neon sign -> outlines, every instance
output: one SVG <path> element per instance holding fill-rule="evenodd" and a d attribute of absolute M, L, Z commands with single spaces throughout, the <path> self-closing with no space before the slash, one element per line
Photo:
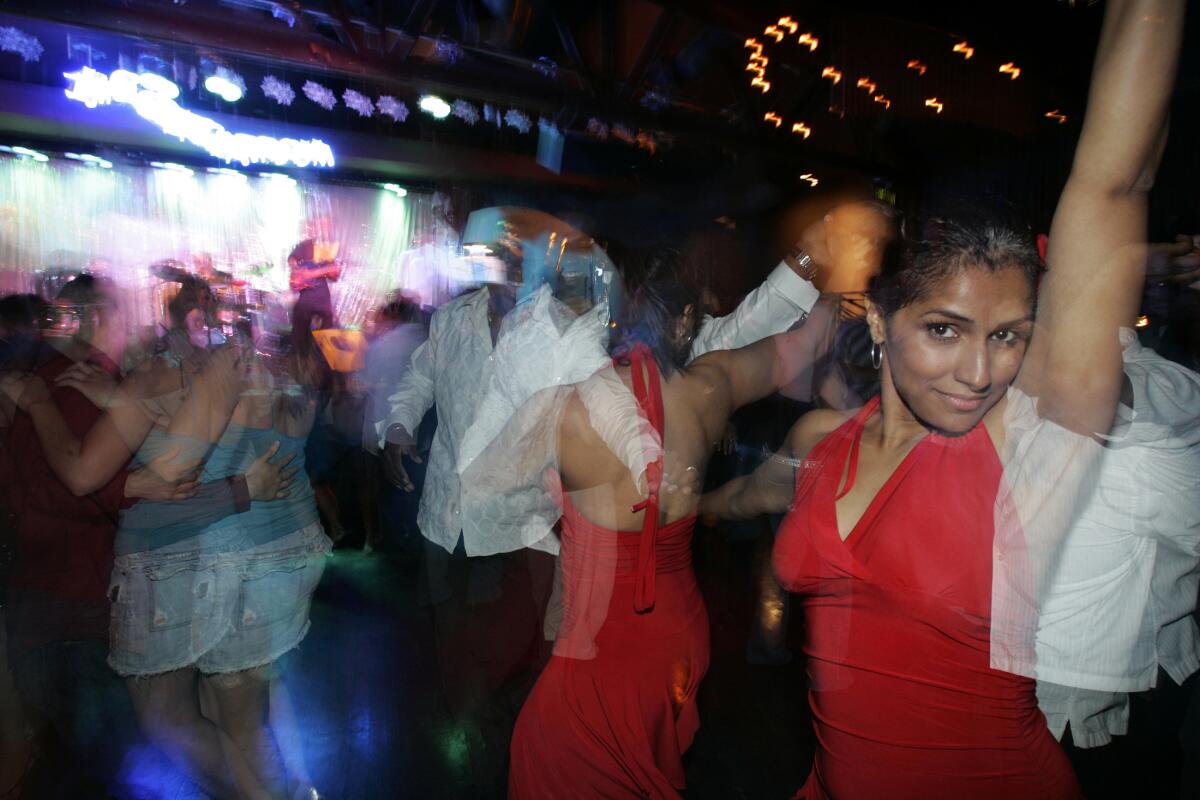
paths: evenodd
<path fill-rule="evenodd" d="M 335 163 L 333 151 L 326 142 L 316 139 L 275 138 L 268 136 L 231 132 L 215 121 L 181 107 L 157 80 L 146 80 L 160 76 L 141 75 L 119 68 L 107 76 L 87 66 L 78 71 L 63 74 L 74 85 L 64 91 L 67 97 L 82 103 L 89 108 L 116 103 L 130 105 L 143 118 L 159 127 L 164 133 L 192 143 L 225 162 L 237 162 L 245 166 L 256 164 L 332 167 Z"/>

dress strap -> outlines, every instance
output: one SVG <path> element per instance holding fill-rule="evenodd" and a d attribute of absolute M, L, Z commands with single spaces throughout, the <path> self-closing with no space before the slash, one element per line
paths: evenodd
<path fill-rule="evenodd" d="M 877 395 L 866 403 L 862 409 L 855 415 L 851 432 L 849 448 L 849 462 L 845 484 L 835 497 L 835 502 L 841 499 L 853 488 L 856 478 L 861 443 L 866 421 L 879 405 L 879 400 Z"/>
<path fill-rule="evenodd" d="M 648 497 L 632 507 L 633 512 L 644 511 L 643 523 L 639 541 L 634 607 L 639 614 L 651 611 L 655 603 L 655 580 L 657 568 L 656 542 L 659 517 L 659 493 L 663 476 L 663 458 L 661 454 L 646 466 Z M 664 439 L 664 410 L 660 378 L 656 363 L 648 347 L 639 343 L 631 350 L 632 378 L 635 397 L 660 439 Z"/>

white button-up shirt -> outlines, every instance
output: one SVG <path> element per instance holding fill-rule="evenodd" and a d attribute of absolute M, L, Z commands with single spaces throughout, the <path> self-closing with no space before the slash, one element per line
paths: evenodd
<path fill-rule="evenodd" d="M 449 302 L 434 314 L 428 340 L 413 354 L 412 363 L 389 403 L 392 412 L 377 427 L 382 448 L 387 427 L 398 423 L 412 434 L 430 406 L 438 406 L 438 422 L 418 515 L 420 531 L 429 540 L 452 552 L 461 534 L 467 555 L 490 555 L 523 546 L 480 519 L 464 522 L 457 456 L 488 395 L 486 430 L 497 433 L 521 404 L 541 388 L 584 380 L 607 361 L 607 308 L 597 307 L 574 320 L 557 312 L 557 319 L 546 316 L 554 305 L 547 286 L 537 291 L 507 318 L 498 338 L 500 347 L 493 353 L 487 314 L 487 287 Z M 786 265 L 779 265 L 762 285 L 751 292 L 733 313 L 720 319 L 706 318 L 692 353 L 742 346 L 787 329 L 810 311 L 820 295 L 812 284 L 796 276 Z M 536 335 L 507 339 L 530 318 L 537 318 Z M 502 384 L 507 388 L 494 402 L 489 389 Z M 546 542 L 542 549 L 556 550 L 556 543 Z M 481 434 L 485 446 L 494 436 Z"/>
<path fill-rule="evenodd" d="M 1160 665 L 1179 684 L 1200 666 L 1200 643 L 1193 615 L 1200 579 L 1200 375 L 1139 346 L 1132 331 L 1123 330 L 1124 370 L 1133 388 L 1133 409 L 1122 407 L 1101 458 L 1096 487 L 1069 529 L 1041 613 L 1037 635 L 1037 670 L 1040 704 L 1053 734 L 1059 737 L 1070 722 L 1074 741 L 1085 747 L 1106 744 L 1112 734 L 1125 734 L 1128 720 L 1127 693 L 1152 688 Z"/>
<path fill-rule="evenodd" d="M 579 385 L 594 428 L 637 479 L 659 444 L 645 440 L 652 434 L 644 424 L 636 401 L 619 380 L 589 379 L 612 362 L 607 350 L 609 334 L 607 307 L 600 305 L 576 318 L 552 297 L 545 286 L 527 304 L 506 319 L 494 356 L 493 368 L 475 420 L 463 440 L 458 459 L 459 475 L 471 475 L 469 491 L 464 497 L 463 531 L 485 553 L 504 552 L 529 546 L 555 554 L 558 550 L 558 539 L 550 534 L 558 517 L 557 504 L 546 493 L 534 467 L 526 471 L 520 464 L 535 466 L 524 454 L 555 444 L 547 439 L 552 426 L 538 425 L 538 418 L 550 418 L 558 410 L 555 397 L 543 391 L 555 387 Z M 709 351 L 741 347 L 786 330 L 808 315 L 820 296 L 816 288 L 782 263 L 731 314 L 721 318 L 706 317 L 689 352 L 693 360 Z M 471 473 L 472 465 L 492 443 L 511 452 L 511 465 L 504 454 Z M 495 471 L 512 469 L 519 476 L 493 475 Z"/>

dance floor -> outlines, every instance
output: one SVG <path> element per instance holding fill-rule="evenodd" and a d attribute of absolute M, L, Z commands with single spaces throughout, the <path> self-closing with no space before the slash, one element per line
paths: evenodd
<path fill-rule="evenodd" d="M 296 738 L 280 742 L 293 759 L 301 757 L 323 797 L 356 800 L 408 798 L 503 798 L 503 786 L 495 783 L 496 763 L 507 755 L 507 735 L 500 726 L 489 730 L 457 725 L 448 712 L 437 673 L 431 611 L 422 601 L 418 547 L 412 542 L 390 540 L 384 552 L 367 555 L 354 548 L 337 549 L 333 555 L 314 601 L 311 630 L 302 647 L 285 661 L 284 674 L 296 720 Z M 781 666 L 750 666 L 746 659 L 755 583 L 753 541 L 730 542 L 715 531 L 697 533 L 697 571 L 709 609 L 713 640 L 712 665 L 699 695 L 702 727 L 686 759 L 689 783 L 688 798 L 786 798 L 803 782 L 811 763 L 813 740 L 807 709 L 805 679 L 799 659 Z M 135 768 L 142 786 L 156 785 L 152 796 L 181 800 L 203 798 L 181 775 L 173 774 L 153 752 L 145 752 Z M 792 640 L 800 633 L 794 619 Z"/>

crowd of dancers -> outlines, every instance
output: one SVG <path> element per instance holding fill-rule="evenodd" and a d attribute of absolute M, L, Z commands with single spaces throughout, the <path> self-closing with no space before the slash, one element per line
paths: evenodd
<path fill-rule="evenodd" d="M 676 798 L 687 789 L 683 758 L 703 719 L 696 695 L 710 663 L 708 615 L 691 563 L 696 523 L 782 515 L 769 568 L 805 614 L 805 658 L 817 754 L 800 798 L 1071 798 L 1083 796 L 1071 756 L 1129 732 L 1130 698 L 1168 682 L 1182 687 L 1200 667 L 1200 635 L 1194 617 L 1200 581 L 1200 389 L 1194 351 L 1170 360 L 1140 344 L 1134 328 L 1146 280 L 1196 280 L 1196 241 L 1147 247 L 1147 198 L 1161 155 L 1183 24 L 1183 0 L 1113 0 L 1107 6 L 1080 143 L 1043 252 L 1030 230 L 974 206 L 910 221 L 868 194 L 835 193 L 776 269 L 729 314 L 718 317 L 676 248 L 606 241 L 602 268 L 582 280 L 551 268 L 529 275 L 529 250 L 595 251 L 590 236 L 536 212 L 500 209 L 476 240 L 485 281 L 429 313 L 401 293 L 376 312 L 366 335 L 339 330 L 329 287 L 339 276 L 336 247 L 317 238 L 300 243 L 289 258 L 294 296 L 287 330 L 272 330 L 256 318 L 223 315 L 213 269 L 160 268 L 171 294 L 157 335 L 132 343 L 120 288 L 102 275 L 77 275 L 49 303 L 30 295 L 5 298 L 3 404 L 13 551 L 5 578 L 6 671 L 0 688 L 2 772 L 18 796 L 122 796 L 120 743 L 142 736 L 213 797 L 322 797 L 299 747 L 293 704 L 277 672 L 308 632 L 311 601 L 343 525 L 326 478 L 331 460 L 354 471 L 368 550 L 395 528 L 418 534 L 443 692 L 451 713 L 495 728 L 495 768 L 469 792 L 518 798 Z M 736 410 L 798 385 L 810 406 L 761 466 L 723 483 L 707 470 Z M 1195 718 L 1180 746 L 1200 761 Z"/>

